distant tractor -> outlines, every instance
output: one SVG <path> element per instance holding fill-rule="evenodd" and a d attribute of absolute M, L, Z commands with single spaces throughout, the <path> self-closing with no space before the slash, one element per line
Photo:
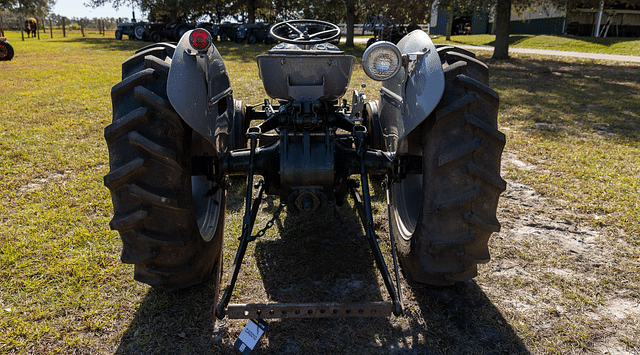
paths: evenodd
<path fill-rule="evenodd" d="M 365 31 L 372 31 L 374 37 L 369 39 L 367 42 L 367 47 L 376 42 L 381 41 L 388 41 L 396 44 L 405 36 L 409 33 L 417 29 L 421 29 L 417 25 L 411 24 L 407 26 L 395 24 L 393 20 L 388 17 L 384 16 L 367 15 L 363 28 L 362 35 L 364 35 Z"/>
<path fill-rule="evenodd" d="M 197 28 L 201 28 L 207 30 L 211 35 L 212 41 L 216 41 L 218 40 L 219 32 L 219 25 L 211 23 L 200 23 L 197 27 Z"/>
<path fill-rule="evenodd" d="M 260 43 L 273 44 L 273 39 L 269 35 L 269 30 L 271 25 L 267 23 L 258 23 L 254 24 L 243 24 L 238 26 L 236 33 L 235 42 L 237 43 L 241 43 L 245 40 L 250 44 Z"/>
<path fill-rule="evenodd" d="M 0 61 L 8 61 L 12 59 L 14 55 L 14 51 L 12 46 L 11 45 L 6 39 L 5 34 L 4 36 L 4 32 L 0 27 Z"/>
<path fill-rule="evenodd" d="M 235 41 L 237 29 L 240 26 L 237 24 L 228 23 L 224 23 L 218 26 L 219 34 L 220 41 Z"/>
<path fill-rule="evenodd" d="M 129 39 L 143 40 L 145 32 L 145 27 L 144 29 L 145 22 L 123 22 L 118 24 L 115 34 L 115 38 L 119 40 L 123 39 L 123 35 L 127 35 Z"/>
<path fill-rule="evenodd" d="M 145 25 L 145 40 L 149 40 L 153 42 L 159 42 L 163 39 L 166 38 L 172 41 L 177 41 L 188 31 L 197 27 L 195 23 L 177 22 L 172 22 L 168 23 L 162 22 L 150 22 Z"/>

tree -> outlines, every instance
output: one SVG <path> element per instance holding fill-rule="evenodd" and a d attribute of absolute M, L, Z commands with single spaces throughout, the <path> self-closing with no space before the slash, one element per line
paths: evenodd
<path fill-rule="evenodd" d="M 345 0 L 347 32 L 346 45 L 353 46 L 354 27 L 353 24 L 358 20 L 362 20 L 367 14 L 362 13 L 364 9 L 368 9 L 368 14 L 378 15 L 383 14 L 397 23 L 421 23 L 427 20 L 429 16 L 433 0 L 405 0 L 401 1 L 397 0 Z"/>
<path fill-rule="evenodd" d="M 553 5 L 560 9 L 563 9 L 569 12 L 578 8 L 588 8 L 597 9 L 603 4 L 604 8 L 623 8 L 636 9 L 640 8 L 640 0 L 607 0 L 603 2 L 602 0 L 514 0 L 496 0 L 496 16 L 494 25 L 496 29 L 496 35 L 494 51 L 492 58 L 497 59 L 507 59 L 508 57 L 510 18 L 512 7 L 517 11 L 530 7 L 536 6 L 544 3 Z"/>
<path fill-rule="evenodd" d="M 346 46 L 354 46 L 354 24 L 362 17 L 361 10 L 364 4 L 367 0 L 328 0 L 324 1 L 310 0 L 302 0 L 300 7 L 302 14 L 304 18 L 320 20 L 335 23 L 346 21 L 347 31 Z"/>
<path fill-rule="evenodd" d="M 397 23 L 423 23 L 428 20 L 434 0 L 406 0 L 402 1 L 398 0 L 365 0 L 365 7 L 369 8 L 376 15 L 384 15 L 392 19 Z M 474 0 L 465 0 L 468 1 L 476 1 Z"/>
<path fill-rule="evenodd" d="M 346 42 L 346 46 L 353 47 L 354 45 L 354 27 L 357 15 L 358 4 L 358 0 L 345 0 L 346 19 L 347 35 Z"/>
<path fill-rule="evenodd" d="M 55 0 L 0 0 L 0 4 L 2 8 L 16 11 L 22 15 L 26 17 L 31 16 L 42 17 L 49 13 L 51 9 L 51 7 L 55 4 Z"/>
<path fill-rule="evenodd" d="M 313 19 L 336 23 L 342 22 L 345 18 L 346 12 L 345 0 L 328 0 L 320 2 L 313 0 L 305 1 L 302 5 L 302 17 L 308 19 Z"/>
<path fill-rule="evenodd" d="M 496 15 L 494 25 L 496 29 L 496 35 L 494 48 L 493 59 L 508 59 L 508 52 L 510 28 L 511 6 L 511 0 L 497 0 Z"/>

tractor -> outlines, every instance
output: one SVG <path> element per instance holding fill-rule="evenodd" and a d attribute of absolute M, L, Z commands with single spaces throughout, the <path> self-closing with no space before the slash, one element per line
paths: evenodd
<path fill-rule="evenodd" d="M 188 30 L 177 44 L 159 43 L 141 49 L 122 64 L 122 81 L 112 88 L 113 122 L 103 130 L 109 151 L 110 170 L 103 180 L 113 199 L 114 215 L 109 227 L 119 232 L 123 245 L 121 260 L 134 265 L 134 278 L 158 289 L 172 291 L 196 285 L 215 276 L 215 285 L 223 292 L 215 311 L 217 318 L 359 317 L 400 315 L 403 311 L 399 270 L 416 283 L 444 286 L 466 281 L 476 276 L 478 264 L 489 261 L 488 240 L 500 227 L 496 214 L 499 197 L 507 185 L 500 175 L 500 162 L 506 136 L 497 129 L 499 95 L 489 87 L 488 68 L 469 51 L 449 46 L 435 46 L 425 31 L 415 30 L 395 44 L 381 40 L 370 45 L 361 57 L 362 69 L 370 78 L 382 82 L 378 98 L 369 101 L 358 89 L 350 93 L 351 101 L 345 98 L 357 59 L 330 43 L 341 35 L 338 25 L 314 20 L 290 20 L 273 25 L 269 34 L 280 43 L 256 58 L 259 75 L 269 99 L 250 106 L 235 98 L 223 59 L 206 29 Z M 249 244 L 260 235 L 253 233 L 257 214 L 264 195 L 276 196 L 289 212 L 312 219 L 320 210 L 342 205 L 351 197 L 391 302 L 229 304 Z M 220 286 L 226 199 L 231 177 L 243 177 L 246 189 L 240 241 L 226 287 Z M 386 264 L 372 216 L 369 176 L 383 181 L 386 191 L 390 252 L 395 273 Z M 316 28 L 312 34 L 299 28 Z"/>
<path fill-rule="evenodd" d="M 14 55 L 14 50 L 12 46 L 6 38 L 3 30 L 0 27 L 0 61 L 8 61 L 12 59 Z"/>

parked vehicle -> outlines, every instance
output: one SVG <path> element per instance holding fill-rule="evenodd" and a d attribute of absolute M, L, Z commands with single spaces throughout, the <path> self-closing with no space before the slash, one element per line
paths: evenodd
<path fill-rule="evenodd" d="M 271 44 L 274 42 L 271 36 L 269 36 L 269 32 L 271 25 L 267 23 L 257 23 L 255 24 L 243 24 L 238 26 L 236 31 L 235 42 L 241 43 L 245 40 L 250 44 L 254 44 L 259 42 L 263 42 L 267 44 Z"/>
<path fill-rule="evenodd" d="M 177 45 L 162 43 L 141 49 L 123 63 L 123 81 L 112 88 L 113 122 L 105 128 L 110 170 L 103 180 L 111 193 L 115 213 L 109 226 L 120 233 L 123 243 L 122 262 L 134 264 L 134 279 L 162 290 L 176 290 L 198 284 L 216 274 L 215 288 L 220 282 L 228 177 L 245 176 L 247 182 L 241 237 L 227 287 L 215 311 L 217 318 L 261 318 L 378 316 L 400 315 L 403 311 L 397 262 L 398 258 L 407 277 L 417 282 L 443 286 L 465 281 L 476 276 L 477 264 L 489 261 L 488 239 L 501 228 L 495 214 L 499 197 L 507 185 L 500 175 L 500 162 L 506 136 L 497 129 L 498 94 L 489 88 L 488 68 L 470 52 L 450 46 L 436 47 L 424 31 L 413 31 L 396 44 L 379 40 L 364 52 L 361 65 L 368 77 L 382 82 L 379 99 L 369 101 L 358 91 L 351 92 L 351 103 L 341 99 L 346 94 L 356 59 L 330 43 L 340 36 L 339 26 L 315 20 L 294 20 L 273 25 L 269 33 L 281 43 L 257 58 L 259 74 L 269 98 L 257 105 L 247 105 L 234 98 L 227 69 L 207 30 L 188 30 Z M 345 304 L 229 304 L 248 245 L 261 235 L 252 233 L 264 193 L 281 198 L 274 220 L 285 205 L 291 214 L 312 218 L 320 211 L 342 205 L 350 194 L 392 302 Z M 392 277 L 379 246 L 373 218 L 368 176 L 384 177 L 389 219 L 389 245 L 396 275 Z M 300 28 L 323 28 L 314 33 Z"/>
<path fill-rule="evenodd" d="M 180 40 L 184 34 L 188 31 L 196 28 L 197 27 L 197 23 L 189 22 L 176 22 L 178 23 L 169 24 L 169 28 L 167 29 L 171 31 L 171 38 L 176 42 Z"/>
<path fill-rule="evenodd" d="M 309 35 L 316 35 L 325 31 L 331 31 L 331 27 L 323 24 L 317 23 L 309 23 L 302 21 L 301 23 L 297 24 L 295 29 L 286 28 L 281 31 L 289 32 L 285 35 L 294 37 L 299 35 L 301 32 L 303 37 Z M 341 35 L 341 30 L 334 39 L 332 39 L 328 42 L 335 45 L 338 45 L 340 41 Z"/>
<path fill-rule="evenodd" d="M 130 39 L 144 40 L 145 28 L 145 22 L 123 22 L 118 24 L 115 34 L 115 39 L 121 40 L 125 34 Z"/>
<path fill-rule="evenodd" d="M 14 50 L 12 46 L 6 38 L 3 30 L 0 27 L 0 61 L 7 61 L 11 60 L 14 56 Z"/>
<path fill-rule="evenodd" d="M 396 44 L 405 36 L 415 30 L 420 28 L 418 25 L 412 24 L 405 26 L 401 24 L 397 24 L 391 19 L 385 16 L 367 15 L 363 26 L 362 35 L 364 35 L 366 31 L 372 31 L 375 36 L 367 41 L 367 47 L 378 41 L 388 41 Z"/>
<path fill-rule="evenodd" d="M 165 39 L 172 41 L 177 41 L 189 30 L 196 28 L 197 24 L 196 23 L 178 22 L 172 22 L 168 23 L 162 22 L 150 22 L 145 25 L 145 39 L 154 42 L 159 42 Z"/>
<path fill-rule="evenodd" d="M 235 41 L 236 34 L 239 24 L 225 23 L 218 25 L 219 33 L 219 35 L 220 41 Z"/>
<path fill-rule="evenodd" d="M 219 25 L 210 23 L 201 23 L 196 27 L 198 28 L 202 28 L 208 31 L 210 34 L 213 41 L 217 41 L 218 40 L 219 32 Z"/>

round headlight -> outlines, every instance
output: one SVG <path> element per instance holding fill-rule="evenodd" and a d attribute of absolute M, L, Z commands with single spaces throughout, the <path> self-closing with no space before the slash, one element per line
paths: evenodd
<path fill-rule="evenodd" d="M 192 31 L 189 37 L 189 43 L 192 48 L 198 51 L 204 51 L 208 50 L 212 43 L 212 38 L 208 31 L 201 29 L 197 29 Z"/>
<path fill-rule="evenodd" d="M 362 60 L 362 65 L 365 72 L 372 79 L 379 81 L 384 81 L 389 79 L 396 75 L 402 65 L 402 57 L 398 48 L 392 42 L 381 41 L 373 44 L 364 52 Z"/>

